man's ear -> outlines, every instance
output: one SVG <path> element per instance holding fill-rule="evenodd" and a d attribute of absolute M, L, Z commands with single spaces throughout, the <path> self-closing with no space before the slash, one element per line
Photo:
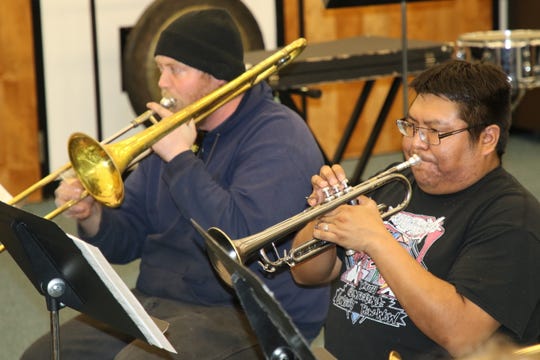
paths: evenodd
<path fill-rule="evenodd" d="M 500 126 L 493 124 L 487 126 L 480 135 L 479 145 L 483 147 L 486 154 L 493 151 L 496 151 L 496 147 L 499 140 L 500 134 Z"/>

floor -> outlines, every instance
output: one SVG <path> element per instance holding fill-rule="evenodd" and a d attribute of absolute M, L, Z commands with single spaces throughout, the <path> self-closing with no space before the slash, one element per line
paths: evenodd
<path fill-rule="evenodd" d="M 1 253 L 0 258 L 0 282 L 3 286 L 0 298 L 0 360 L 11 360 L 19 358 L 23 350 L 38 336 L 49 331 L 50 321 L 44 298 L 36 291 L 8 253 Z M 540 137 L 526 134 L 511 134 L 507 153 L 502 164 L 540 200 Z M 364 178 L 394 161 L 400 161 L 402 155 L 398 153 L 373 156 L 370 160 L 364 172 Z M 134 285 L 138 262 L 122 266 L 113 266 L 128 286 Z M 27 211 L 42 215 L 48 213 L 53 207 L 51 200 L 43 203 L 30 205 L 25 207 Z M 74 224 L 59 216 L 55 221 L 63 230 L 69 233 L 75 233 Z M 67 308 L 60 310 L 60 318 L 63 322 L 75 315 L 77 311 Z M 347 160 L 342 163 L 350 175 L 356 164 L 354 160 Z"/>

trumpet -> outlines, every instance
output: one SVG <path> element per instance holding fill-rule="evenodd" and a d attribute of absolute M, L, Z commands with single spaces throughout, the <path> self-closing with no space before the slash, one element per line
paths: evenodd
<path fill-rule="evenodd" d="M 73 172 L 71 171 L 72 163 L 68 162 L 19 193 L 6 202 L 9 205 L 15 206 L 37 190 L 40 189 L 58 179 L 73 176 Z M 107 144 L 115 140 L 129 131 L 147 122 L 148 121 L 154 124 L 158 122 L 153 111 L 149 110 L 134 118 L 129 124 L 101 142 L 103 144 Z M 45 219 L 52 219 L 67 209 L 69 206 L 63 206 L 52 211 L 44 216 Z M 166 108 L 171 108 L 176 103 L 176 99 L 164 97 L 160 101 L 161 105 Z M 4 251 L 4 245 L 0 244 L 0 252 Z M 71 206 L 78 201 L 69 202 Z M 87 196 L 87 194 L 83 193 L 83 197 Z"/>
<path fill-rule="evenodd" d="M 312 220 L 338 207 L 355 199 L 359 196 L 368 193 L 394 181 L 401 182 L 406 191 L 402 202 L 393 207 L 382 205 L 378 206 L 382 218 L 388 217 L 404 209 L 410 201 L 412 194 L 412 189 L 409 180 L 399 172 L 407 168 L 418 164 L 421 160 L 418 155 L 413 155 L 407 160 L 353 187 L 347 186 L 341 191 L 336 191 L 328 196 L 328 200 L 304 211 L 256 234 L 239 239 L 233 240 L 218 228 L 213 227 L 208 230 L 208 234 L 220 245 L 230 258 L 241 264 L 245 264 L 250 257 L 258 251 L 261 258 L 259 262 L 265 272 L 274 272 L 280 267 L 286 265 L 291 267 L 316 255 L 326 250 L 335 244 L 323 240 L 313 239 L 298 247 L 284 253 L 282 257 L 272 260 L 265 252 L 264 248 L 271 243 L 275 247 L 274 242 L 299 229 Z M 209 256 L 213 266 L 223 280 L 231 286 L 231 275 L 223 265 L 217 256 L 210 252 Z"/>

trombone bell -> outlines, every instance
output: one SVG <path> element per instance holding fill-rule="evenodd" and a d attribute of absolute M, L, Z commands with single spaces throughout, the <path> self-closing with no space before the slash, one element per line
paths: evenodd
<path fill-rule="evenodd" d="M 121 171 L 107 151 L 99 142 L 84 134 L 80 133 L 75 133 L 70 137 L 69 148 L 70 161 L 74 169 L 77 169 L 78 177 L 85 189 L 98 201 L 110 207 L 118 207 L 124 199 L 124 189 Z"/>

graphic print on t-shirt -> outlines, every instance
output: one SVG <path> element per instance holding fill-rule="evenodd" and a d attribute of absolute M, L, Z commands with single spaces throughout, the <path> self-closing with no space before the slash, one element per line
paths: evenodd
<path fill-rule="evenodd" d="M 353 254 L 354 265 L 345 271 L 340 278 L 342 285 L 336 289 L 333 299 L 333 305 L 345 311 L 347 317 L 354 324 L 369 320 L 390 326 L 397 327 L 405 326 L 406 313 L 399 305 L 392 291 L 387 285 L 370 257 L 362 252 Z M 423 261 L 428 250 L 444 233 L 444 217 L 438 218 L 414 214 L 401 211 L 385 222 L 386 227 L 393 236 L 422 266 L 426 267 Z"/>

